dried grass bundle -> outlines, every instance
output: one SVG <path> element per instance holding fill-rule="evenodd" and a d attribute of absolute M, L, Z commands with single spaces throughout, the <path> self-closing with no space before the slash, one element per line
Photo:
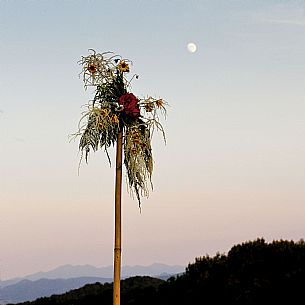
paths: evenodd
<path fill-rule="evenodd" d="M 140 197 L 149 195 L 149 189 L 148 185 L 152 186 L 151 180 L 153 169 L 153 161 L 151 143 L 151 138 L 155 129 L 161 131 L 165 141 L 165 135 L 163 127 L 159 120 L 159 112 L 166 118 L 166 109 L 167 103 L 162 100 L 151 97 L 140 99 L 135 96 L 130 92 L 131 88 L 131 81 L 139 76 L 133 75 L 129 81 L 125 76 L 130 70 L 129 65 L 131 62 L 111 52 L 97 53 L 91 49 L 91 54 L 82 57 L 80 61 L 85 89 L 89 86 L 95 87 L 95 92 L 93 100 L 87 105 L 87 109 L 83 114 L 79 123 L 79 130 L 72 136 L 80 137 L 79 148 L 81 152 L 81 161 L 84 154 L 87 163 L 90 151 L 96 151 L 99 149 L 104 149 L 110 161 L 107 149 L 116 143 L 119 130 L 122 129 L 123 133 L 123 139 L 124 162 L 126 169 L 129 188 L 136 196 L 140 205 Z"/>

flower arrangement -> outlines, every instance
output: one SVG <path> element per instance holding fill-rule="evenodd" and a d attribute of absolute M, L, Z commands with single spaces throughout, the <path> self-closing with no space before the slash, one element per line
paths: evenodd
<path fill-rule="evenodd" d="M 166 109 L 167 103 L 162 99 L 157 99 L 150 96 L 145 98 L 139 98 L 131 92 L 131 82 L 139 76 L 134 74 L 129 80 L 127 75 L 130 71 L 131 61 L 122 58 L 122 57 L 111 52 L 97 53 L 93 50 L 89 50 L 92 52 L 87 56 L 82 56 L 80 61 L 85 89 L 90 86 L 95 88 L 94 98 L 86 106 L 86 110 L 80 119 L 78 132 L 73 135 L 80 138 L 79 147 L 81 154 L 81 161 L 84 155 L 87 163 L 88 161 L 89 152 L 104 149 L 111 164 L 107 149 L 116 143 L 119 131 L 123 131 L 123 140 L 124 162 L 126 169 L 129 188 L 136 196 L 140 205 L 142 196 L 148 197 L 149 193 L 148 186 L 148 181 L 152 185 L 151 179 L 153 170 L 153 161 L 151 143 L 152 136 L 155 129 L 159 130 L 163 135 L 164 141 L 166 141 L 164 130 L 159 120 L 159 112 L 166 118 Z"/>

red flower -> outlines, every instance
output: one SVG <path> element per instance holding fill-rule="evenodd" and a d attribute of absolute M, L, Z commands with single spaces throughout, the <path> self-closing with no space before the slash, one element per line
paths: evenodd
<path fill-rule="evenodd" d="M 136 96 L 131 93 L 126 93 L 119 98 L 119 104 L 123 106 L 123 113 L 124 113 L 129 117 L 135 119 L 139 118 L 140 114 L 140 109 L 138 104 L 138 100 Z"/>

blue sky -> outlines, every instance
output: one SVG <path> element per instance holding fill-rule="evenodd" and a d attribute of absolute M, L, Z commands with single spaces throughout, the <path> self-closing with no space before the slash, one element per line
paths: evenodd
<path fill-rule="evenodd" d="M 130 198 L 124 185 L 123 210 L 123 264 L 149 264 L 155 262 L 185 265 L 197 256 L 227 251 L 233 244 L 258 237 L 264 237 L 268 240 L 284 238 L 297 240 L 304 237 L 305 161 L 304 81 L 305 69 L 305 5 L 303 1 L 208 1 L 0 1 L 0 187 L 0 261 L 2 277 L 9 278 L 52 268 L 65 263 L 78 264 L 111 265 L 113 249 L 113 168 L 109 168 L 106 156 L 101 152 L 91 156 L 89 165 L 83 165 L 78 177 L 77 142 L 69 143 L 68 135 L 76 131 L 83 105 L 92 97 L 92 91 L 84 90 L 77 61 L 92 48 L 99 52 L 112 50 L 133 61 L 132 71 L 141 76 L 133 85 L 133 92 L 139 96 L 152 95 L 165 98 L 170 105 L 167 120 L 163 122 L 167 132 L 167 146 L 163 145 L 161 135 L 155 134 L 153 151 L 155 160 L 154 190 L 149 199 L 143 202 L 142 215 L 138 212 L 137 202 Z M 195 42 L 199 50 L 191 55 L 186 47 L 189 41 Z"/>

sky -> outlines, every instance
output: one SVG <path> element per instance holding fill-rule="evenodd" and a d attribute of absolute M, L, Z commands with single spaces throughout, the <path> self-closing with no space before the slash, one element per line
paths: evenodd
<path fill-rule="evenodd" d="M 286 239 L 297 241 L 305 236 L 305 99 L 305 1 L 264 0 L 140 1 L 42 1 L 0 0 L 0 271 L 2 280 L 48 270 L 63 264 L 105 266 L 111 265 L 113 260 L 114 210 L 114 168 L 110 167 L 103 150 L 91 155 L 88 165 L 82 164 L 78 175 L 78 140 L 69 143 L 69 136 L 75 132 L 85 104 L 93 97 L 93 90 L 84 90 L 78 61 L 91 48 L 99 52 L 112 51 L 134 61 L 130 71 L 141 76 L 133 84 L 133 93 L 140 97 L 151 95 L 169 102 L 168 118 L 162 122 L 166 131 L 167 145 L 163 144 L 161 134 L 154 134 L 153 147 L 155 166 L 153 177 L 154 191 L 143 201 L 141 214 L 136 201 L 130 197 L 123 182 L 123 242 L 122 265 L 147 265 L 157 262 L 186 266 L 200 256 L 227 252 L 233 245 L 258 238 L 269 240 Z M 187 49 L 188 42 L 197 44 L 197 51 L 191 54 Z M 114 162 L 114 150 L 109 151 Z"/>

